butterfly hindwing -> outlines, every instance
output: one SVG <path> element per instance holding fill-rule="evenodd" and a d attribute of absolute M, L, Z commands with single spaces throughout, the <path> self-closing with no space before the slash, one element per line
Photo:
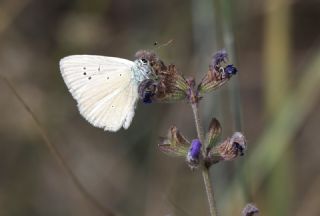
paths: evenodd
<path fill-rule="evenodd" d="M 109 105 L 109 110 L 108 114 L 103 117 L 103 121 L 117 122 L 119 119 L 121 122 L 121 126 L 122 124 L 125 129 L 127 129 L 131 122 L 133 117 L 136 103 L 138 98 L 137 89 L 136 85 L 130 85 L 116 97 L 111 102 Z M 117 112 L 113 112 L 113 110 L 117 110 Z M 105 128 L 105 130 L 110 130 L 107 128 Z"/>
<path fill-rule="evenodd" d="M 60 69 L 65 82 L 71 93 L 78 103 L 78 107 L 81 114 L 92 124 L 97 127 L 104 128 L 105 130 L 116 131 L 122 127 L 126 128 L 130 125 L 134 112 L 135 105 L 138 98 L 137 91 L 137 85 L 133 78 L 133 74 L 131 68 L 134 63 L 128 60 L 118 58 L 110 57 L 86 55 L 76 55 L 63 58 L 60 62 Z"/>

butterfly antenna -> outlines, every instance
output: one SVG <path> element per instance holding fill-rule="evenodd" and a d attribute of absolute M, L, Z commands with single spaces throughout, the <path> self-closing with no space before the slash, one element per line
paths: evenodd
<path fill-rule="evenodd" d="M 169 40 L 168 41 L 164 43 L 159 45 L 157 41 L 156 40 L 153 44 L 155 47 L 156 48 L 151 50 L 154 51 L 166 46 L 169 46 L 173 41 L 173 39 L 171 39 Z"/>
<path fill-rule="evenodd" d="M 170 45 L 170 44 L 175 40 L 171 39 L 165 43 L 162 44 L 158 46 L 157 45 L 157 49 L 159 49 L 166 46 Z"/>

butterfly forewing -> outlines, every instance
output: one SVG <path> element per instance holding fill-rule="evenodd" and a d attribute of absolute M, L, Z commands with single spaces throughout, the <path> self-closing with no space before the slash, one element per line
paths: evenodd
<path fill-rule="evenodd" d="M 123 125 L 126 129 L 130 125 L 134 112 L 135 105 L 138 98 L 137 91 L 137 85 L 133 77 L 133 73 L 131 69 L 134 63 L 131 61 L 123 59 L 111 57 L 84 55 L 76 55 L 63 58 L 60 62 L 60 69 L 65 82 L 74 98 L 77 100 L 80 113 L 94 126 L 103 128 L 106 130 L 115 131 L 119 130 Z"/>

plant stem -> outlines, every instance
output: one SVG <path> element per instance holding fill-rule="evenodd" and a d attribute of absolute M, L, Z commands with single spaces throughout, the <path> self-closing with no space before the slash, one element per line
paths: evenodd
<path fill-rule="evenodd" d="M 207 167 L 202 164 L 202 174 L 207 195 L 210 213 L 211 216 L 218 216 L 217 210 L 215 202 L 213 189 L 209 176 L 209 171 Z M 191 105 L 195 121 L 196 128 L 197 132 L 198 138 L 202 144 L 204 144 L 204 134 L 200 121 L 198 107 L 198 103 L 191 103 Z M 202 147 L 202 155 L 205 156 L 205 149 L 203 145 Z"/>
<path fill-rule="evenodd" d="M 202 174 L 205 186 L 207 196 L 209 205 L 210 213 L 211 216 L 218 216 L 218 215 L 215 202 L 213 190 L 209 176 L 209 172 L 208 168 L 204 167 L 203 166 L 202 173 Z"/>
<path fill-rule="evenodd" d="M 200 121 L 198 107 L 198 103 L 194 103 L 192 104 L 191 104 L 194 117 L 195 121 L 196 128 L 198 137 L 202 144 L 203 142 L 204 144 L 204 134 Z M 204 149 L 202 147 L 202 149 L 204 153 Z"/>

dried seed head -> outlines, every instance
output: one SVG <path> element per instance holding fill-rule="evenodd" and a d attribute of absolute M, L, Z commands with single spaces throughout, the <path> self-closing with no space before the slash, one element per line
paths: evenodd
<path fill-rule="evenodd" d="M 208 132 L 206 136 L 207 142 L 207 150 L 206 148 L 207 153 L 215 146 L 220 138 L 221 133 L 222 129 L 220 124 L 218 120 L 215 118 L 213 118 L 210 123 Z"/>
<path fill-rule="evenodd" d="M 186 80 L 183 78 L 181 74 L 179 74 L 175 66 L 171 64 L 170 66 L 169 64 L 166 71 L 161 71 L 159 74 L 159 79 L 157 87 L 157 89 L 155 97 L 156 101 L 163 102 L 172 102 L 180 100 L 185 99 L 187 95 L 186 90 L 187 92 L 188 86 Z"/>
<path fill-rule="evenodd" d="M 231 138 L 228 138 L 222 143 L 217 146 L 216 150 L 222 158 L 224 160 L 232 160 L 238 157 L 239 156 L 243 156 L 246 149 L 246 142 L 245 138 L 242 133 L 238 132 L 235 132 L 232 136 Z"/>
<path fill-rule="evenodd" d="M 149 61 L 151 67 L 152 67 L 155 74 L 155 77 L 148 80 L 144 80 L 139 86 L 139 95 L 142 100 L 146 103 L 157 102 L 172 102 L 184 99 L 187 97 L 187 93 L 188 85 L 186 81 L 181 74 L 179 74 L 175 66 L 176 65 L 170 65 L 166 66 L 163 61 L 159 59 L 157 55 L 153 52 L 142 50 L 136 53 L 136 58 L 145 59 Z"/>
<path fill-rule="evenodd" d="M 167 137 L 162 137 L 160 138 L 160 142 L 158 145 L 159 149 L 163 152 L 171 156 L 176 156 L 185 157 L 185 155 L 187 155 L 189 148 L 190 144 L 188 140 L 185 138 L 184 137 L 175 126 L 173 126 L 169 129 Z"/>
<path fill-rule="evenodd" d="M 212 165 L 221 161 L 228 161 L 233 160 L 240 156 L 243 156 L 246 149 L 246 142 L 245 138 L 242 133 L 238 132 L 236 132 L 232 135 L 231 139 L 230 137 L 225 140 L 221 143 L 217 145 L 212 146 L 212 148 L 208 149 L 207 147 L 207 150 L 206 155 L 204 159 L 206 167 L 208 168 Z"/>

